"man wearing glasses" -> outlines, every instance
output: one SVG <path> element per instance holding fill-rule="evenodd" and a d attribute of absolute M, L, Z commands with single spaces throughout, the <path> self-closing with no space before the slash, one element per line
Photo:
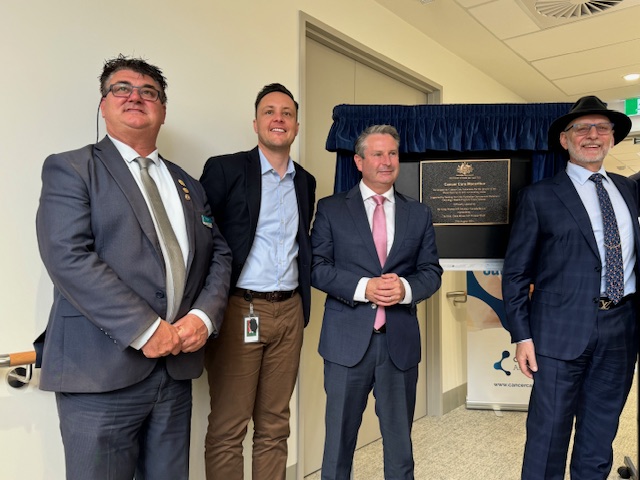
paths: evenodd
<path fill-rule="evenodd" d="M 120 56 L 106 62 L 100 79 L 101 97 L 100 107 L 108 136 L 94 145 L 48 157 L 43 166 L 41 198 L 37 216 L 37 235 L 42 259 L 54 284 L 54 301 L 44 339 L 40 388 L 55 392 L 65 453 L 67 479 L 118 480 L 145 479 L 188 479 L 191 402 L 191 379 L 198 377 L 203 369 L 203 347 L 209 335 L 219 332 L 228 291 L 231 252 L 212 219 L 202 187 L 180 167 L 160 157 L 155 143 L 166 113 L 166 81 L 160 69 L 144 61 Z"/>
<path fill-rule="evenodd" d="M 603 163 L 609 149 L 626 137 L 631 127 L 631 120 L 624 114 L 610 110 L 598 97 L 588 96 L 578 100 L 567 114 L 555 120 L 549 130 L 549 149 L 567 150 L 570 158 L 565 171 L 523 189 L 520 194 L 503 270 L 503 295 L 506 311 L 506 326 L 516 347 L 516 359 L 523 373 L 534 380 L 528 412 L 522 479 L 564 480 L 569 443 L 575 420 L 574 444 L 570 464 L 571 479 L 606 479 L 612 467 L 612 444 L 617 431 L 619 419 L 632 383 L 637 352 L 637 312 L 636 299 L 640 237 L 638 221 L 638 194 L 635 182 L 604 170 Z"/>

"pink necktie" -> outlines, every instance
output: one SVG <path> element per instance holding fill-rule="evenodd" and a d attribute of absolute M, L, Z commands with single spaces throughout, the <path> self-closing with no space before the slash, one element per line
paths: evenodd
<path fill-rule="evenodd" d="M 372 232 L 375 245 L 381 265 L 384 266 L 387 256 L 387 234 L 385 213 L 383 204 L 386 199 L 383 195 L 375 195 L 372 197 L 376 205 L 373 215 L 372 228 Z M 378 306 L 374 324 L 374 328 L 378 330 L 386 323 L 386 315 L 385 308 L 381 306 Z"/>

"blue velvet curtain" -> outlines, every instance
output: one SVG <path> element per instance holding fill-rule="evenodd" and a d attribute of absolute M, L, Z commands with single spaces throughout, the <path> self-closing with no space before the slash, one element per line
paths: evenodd
<path fill-rule="evenodd" d="M 499 152 L 503 153 L 529 151 L 532 156 L 532 182 L 551 176 L 564 167 L 567 158 L 563 153 L 548 151 L 547 132 L 552 121 L 567 113 L 572 103 L 541 103 L 537 104 L 480 104 L 424 105 L 407 106 L 399 105 L 339 105 L 334 108 L 332 125 L 326 144 L 326 150 L 337 153 L 336 174 L 334 192 L 346 191 L 359 182 L 360 175 L 353 162 L 353 148 L 358 135 L 368 126 L 376 124 L 389 124 L 395 126 L 401 138 L 400 148 L 401 160 L 404 154 L 415 154 L 431 152 L 460 152 L 462 158 L 466 154 L 472 155 L 481 152 Z"/>

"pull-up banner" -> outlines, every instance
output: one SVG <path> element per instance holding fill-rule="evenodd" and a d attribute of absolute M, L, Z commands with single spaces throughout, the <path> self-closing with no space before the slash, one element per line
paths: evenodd
<path fill-rule="evenodd" d="M 468 363 L 467 408 L 472 409 L 517 410 L 527 410 L 533 380 L 528 378 L 521 372 L 515 359 L 515 345 L 511 343 L 509 334 L 503 327 L 502 323 L 505 316 L 502 300 L 501 283 L 501 271 L 467 271 L 467 289 L 468 293 L 467 308 L 467 328 L 468 342 L 467 359 Z"/>

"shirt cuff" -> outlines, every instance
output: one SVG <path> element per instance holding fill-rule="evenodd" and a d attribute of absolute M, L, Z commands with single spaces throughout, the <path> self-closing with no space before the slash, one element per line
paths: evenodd
<path fill-rule="evenodd" d="M 199 317 L 203 322 L 207 328 L 208 332 L 208 335 L 211 336 L 214 332 L 214 328 L 212 323 L 209 317 L 204 311 L 197 309 L 192 309 L 189 313 L 193 314 Z"/>
<path fill-rule="evenodd" d="M 158 317 L 151 326 L 135 339 L 130 344 L 131 347 L 139 351 L 148 341 L 155 332 L 160 325 L 161 319 Z"/>
<path fill-rule="evenodd" d="M 365 296 L 367 283 L 372 278 L 366 277 L 362 277 L 359 281 L 356 288 L 353 299 L 355 302 L 359 302 L 368 303 L 369 301 Z"/>
<path fill-rule="evenodd" d="M 404 277 L 400 277 L 405 289 L 405 296 L 403 300 L 398 303 L 403 304 L 411 304 L 412 302 L 412 290 L 409 283 L 408 282 Z"/>

